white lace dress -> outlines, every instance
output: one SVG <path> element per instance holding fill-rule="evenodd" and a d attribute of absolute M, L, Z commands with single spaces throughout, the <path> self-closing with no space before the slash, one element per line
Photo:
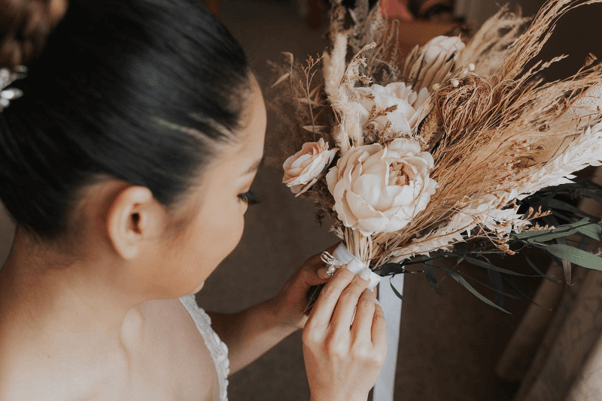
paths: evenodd
<path fill-rule="evenodd" d="M 229 368 L 228 349 L 226 345 L 213 330 L 211 324 L 211 320 L 208 314 L 202 309 L 197 306 L 194 295 L 179 298 L 179 299 L 195 323 L 197 328 L 202 336 L 214 362 L 219 380 L 220 392 L 220 401 L 227 401 L 227 394 L 228 378 L 230 370 Z"/>

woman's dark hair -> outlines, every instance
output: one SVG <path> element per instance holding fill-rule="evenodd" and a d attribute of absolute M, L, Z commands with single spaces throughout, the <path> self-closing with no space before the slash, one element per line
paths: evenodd
<path fill-rule="evenodd" d="M 24 96 L 12 102 L 0 115 L 0 198 L 16 222 L 41 238 L 53 238 L 67 230 L 70 213 L 83 187 L 107 175 L 149 188 L 157 200 L 168 207 L 175 204 L 194 183 L 199 173 L 212 154 L 213 143 L 228 140 L 240 124 L 244 96 L 251 86 L 247 58 L 241 47 L 224 26 L 197 0 L 70 0 L 68 8 L 56 6 L 66 0 L 0 0 L 0 67 L 14 67 L 32 57 L 27 78 L 14 82 L 10 87 L 22 89 Z"/>

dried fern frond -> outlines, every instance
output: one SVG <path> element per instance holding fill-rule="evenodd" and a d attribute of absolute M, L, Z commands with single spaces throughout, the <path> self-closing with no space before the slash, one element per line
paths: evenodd
<path fill-rule="evenodd" d="M 496 14 L 487 20 L 468 42 L 463 50 L 458 53 L 457 64 L 462 67 L 466 67 L 472 62 L 476 67 L 475 73 L 491 77 L 500 66 L 506 54 L 507 49 L 515 42 L 517 38 L 526 28 L 526 26 L 531 19 L 522 17 L 520 10 L 515 13 L 511 12 L 508 5 L 503 5 Z"/>
<path fill-rule="evenodd" d="M 496 74 L 500 80 L 515 79 L 524 69 L 528 62 L 535 58 L 552 35 L 558 20 L 569 11 L 581 6 L 600 3 L 600 0 L 556 0 L 545 3 L 536 15 L 528 29 L 514 41 L 507 51 L 502 64 Z"/>

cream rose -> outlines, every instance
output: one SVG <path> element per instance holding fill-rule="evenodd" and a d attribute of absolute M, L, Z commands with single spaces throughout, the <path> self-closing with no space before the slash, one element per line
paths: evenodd
<path fill-rule="evenodd" d="M 418 142 L 410 139 L 398 138 L 385 147 L 379 144 L 366 145 L 351 148 L 326 175 L 328 187 L 335 200 L 334 208 L 340 220 L 348 227 L 358 230 L 366 236 L 376 233 L 397 231 L 409 224 L 416 215 L 425 209 L 437 187 L 437 183 L 429 177 L 429 172 L 433 165 L 433 159 L 430 153 L 422 152 Z"/>
<path fill-rule="evenodd" d="M 446 59 L 447 58 L 452 55 L 463 49 L 464 49 L 465 45 L 460 38 L 456 36 L 452 37 L 442 36 L 437 36 L 429 41 L 422 49 L 425 58 L 424 62 L 427 64 L 437 58 L 442 54 L 447 55 Z"/>
<path fill-rule="evenodd" d="M 290 187 L 292 192 L 299 195 L 308 190 L 318 179 L 320 175 L 331 163 L 338 149 L 328 149 L 328 144 L 322 138 L 317 142 L 309 142 L 304 144 L 301 150 L 286 160 L 283 165 L 284 171 L 283 183 Z"/>
<path fill-rule="evenodd" d="M 375 119 L 373 123 L 376 130 L 380 131 L 384 130 L 385 126 L 390 122 L 390 130 L 397 133 L 401 133 L 410 134 L 418 121 L 420 114 L 418 110 L 425 103 L 429 95 L 427 88 L 422 89 L 418 94 L 412 90 L 411 86 L 399 82 L 396 82 L 383 86 L 376 84 L 369 87 L 355 89 L 361 97 L 358 102 L 352 102 L 348 105 L 357 113 L 359 126 L 362 127 L 366 124 L 369 118 L 371 110 L 376 106 L 376 111 L 381 111 L 396 105 L 396 109 L 386 114 Z"/>

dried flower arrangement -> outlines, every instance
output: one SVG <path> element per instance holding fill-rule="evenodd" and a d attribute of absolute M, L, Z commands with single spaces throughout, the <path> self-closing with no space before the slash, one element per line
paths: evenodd
<path fill-rule="evenodd" d="M 397 23 L 384 17 L 377 6 L 370 12 L 367 0 L 358 0 L 354 10 L 347 10 L 340 0 L 332 0 L 329 48 L 320 56 L 298 64 L 288 52 L 286 64 L 273 64 L 279 76 L 273 86 L 273 108 L 280 114 L 281 129 L 288 133 L 280 151 L 285 172 L 284 182 L 293 192 L 316 203 L 319 217 L 331 216 L 335 235 L 342 239 L 348 250 L 381 277 L 409 272 L 408 265 L 422 263 L 427 281 L 440 293 L 434 271 L 440 269 L 488 303 L 501 309 L 501 303 L 484 298 L 457 272 L 434 263 L 439 259 L 450 257 L 489 269 L 493 290 L 504 295 L 502 275 L 516 273 L 493 265 L 486 256 L 494 253 L 513 255 L 526 246 L 540 248 L 564 266 L 566 279 L 570 281 L 570 262 L 602 271 L 602 257 L 567 243 L 566 237 L 575 235 L 602 242 L 602 227 L 597 217 L 585 215 L 573 206 L 558 199 L 559 194 L 588 197 L 602 203 L 602 187 L 587 180 L 576 180 L 573 173 L 602 162 L 602 66 L 592 54 L 578 72 L 565 80 L 544 83 L 539 73 L 565 56 L 545 62 L 532 62 L 553 32 L 557 19 L 573 8 L 602 0 L 549 0 L 532 21 L 503 7 L 466 42 L 460 37 L 439 36 L 402 58 L 397 51 Z"/>

